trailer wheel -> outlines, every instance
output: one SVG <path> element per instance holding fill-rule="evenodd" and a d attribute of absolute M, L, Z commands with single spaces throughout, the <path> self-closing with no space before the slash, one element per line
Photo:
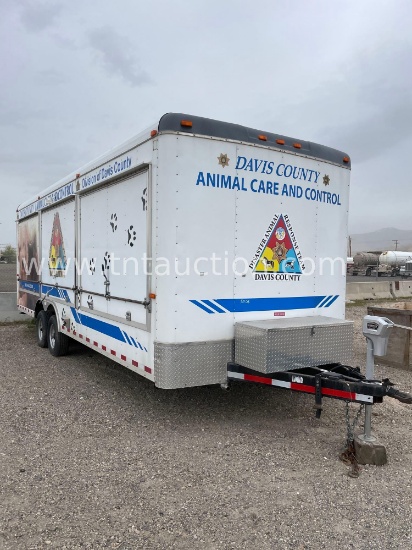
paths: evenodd
<path fill-rule="evenodd" d="M 44 348 L 48 348 L 48 340 L 47 336 L 48 332 L 48 326 L 50 315 L 51 314 L 43 310 L 38 313 L 36 320 L 37 343 L 39 347 Z"/>
<path fill-rule="evenodd" d="M 365 274 L 367 276 L 371 276 L 371 269 L 369 268 L 367 268 Z"/>
<path fill-rule="evenodd" d="M 48 325 L 47 339 L 48 341 L 48 347 L 51 354 L 56 357 L 66 355 L 68 352 L 70 340 L 68 336 L 60 332 L 59 333 L 57 319 L 55 315 L 52 315 L 49 320 Z"/>

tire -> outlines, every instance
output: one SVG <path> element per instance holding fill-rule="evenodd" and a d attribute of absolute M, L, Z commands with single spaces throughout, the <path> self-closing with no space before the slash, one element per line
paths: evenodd
<path fill-rule="evenodd" d="M 47 336 L 48 332 L 48 326 L 50 315 L 51 314 L 43 310 L 42 309 L 37 316 L 36 321 L 36 325 L 37 343 L 39 347 L 44 348 L 48 348 L 48 340 Z"/>
<path fill-rule="evenodd" d="M 49 351 L 52 355 L 56 357 L 65 355 L 68 353 L 70 340 L 68 336 L 60 332 L 59 333 L 57 319 L 55 315 L 52 315 L 49 319 L 48 325 L 47 338 Z"/>

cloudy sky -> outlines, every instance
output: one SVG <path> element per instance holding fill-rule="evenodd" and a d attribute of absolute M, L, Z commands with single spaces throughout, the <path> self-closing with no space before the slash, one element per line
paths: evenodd
<path fill-rule="evenodd" d="M 352 158 L 350 233 L 358 233 L 385 227 L 412 229 L 412 183 L 409 166 L 412 147 L 412 33 L 410 29 L 412 5 L 409 1 L 343 0 L 262 0 L 255 2 L 228 0 L 120 0 L 111 3 L 100 0 L 45 0 L 0 0 L 1 79 L 0 96 L 0 243 L 15 243 L 15 214 L 16 206 L 107 150 L 144 129 L 166 112 L 184 112 L 237 123 L 327 145 L 346 151 Z"/>

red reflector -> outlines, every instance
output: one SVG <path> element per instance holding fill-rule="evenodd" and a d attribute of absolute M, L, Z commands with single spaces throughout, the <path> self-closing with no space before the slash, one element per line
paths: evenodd
<path fill-rule="evenodd" d="M 157 131 L 156 130 L 152 130 L 150 134 L 152 138 L 153 137 L 157 135 Z"/>
<path fill-rule="evenodd" d="M 350 159 L 350 158 L 346 156 L 343 158 L 343 162 L 348 163 L 349 163 Z"/>

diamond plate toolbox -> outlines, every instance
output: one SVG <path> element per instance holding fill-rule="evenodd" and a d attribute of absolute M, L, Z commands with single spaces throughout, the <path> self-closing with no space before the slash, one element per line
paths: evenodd
<path fill-rule="evenodd" d="M 301 368 L 337 362 L 351 364 L 353 356 L 353 322 L 319 316 L 293 318 L 235 323 L 235 362 L 243 366 L 262 373 L 270 373 L 284 371 L 293 368 Z"/>

